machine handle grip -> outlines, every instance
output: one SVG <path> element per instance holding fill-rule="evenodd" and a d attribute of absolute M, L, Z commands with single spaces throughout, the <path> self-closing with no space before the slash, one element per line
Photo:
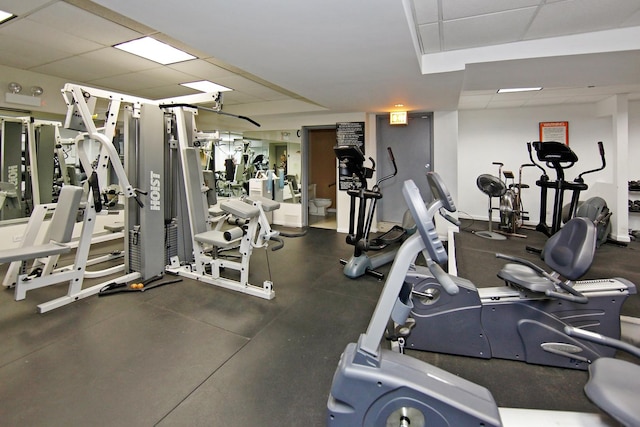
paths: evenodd
<path fill-rule="evenodd" d="M 450 295 L 455 295 L 459 293 L 459 288 L 447 273 L 443 270 L 441 266 L 432 260 L 428 259 L 427 264 L 430 271 L 434 276 L 435 279 L 442 285 L 446 292 Z"/>
<path fill-rule="evenodd" d="M 281 249 L 284 247 L 284 240 L 278 237 L 272 237 L 269 239 L 278 243 L 272 247 L 271 250 L 274 251 Z"/>
<path fill-rule="evenodd" d="M 598 141 L 598 143 L 597 143 L 599 148 L 600 156 L 603 157 L 605 156 L 604 146 L 602 141 Z"/>
<path fill-rule="evenodd" d="M 640 358 L 640 349 L 630 344 L 614 338 L 608 337 L 598 333 L 574 327 L 568 325 L 564 327 L 564 332 L 568 335 L 577 338 L 582 339 L 606 346 L 622 350 Z"/>
<path fill-rule="evenodd" d="M 556 298 L 578 303 L 585 304 L 588 302 L 588 298 L 567 284 L 556 277 L 553 276 L 535 264 L 527 260 L 499 253 L 497 253 L 496 258 L 504 259 L 507 260 L 522 264 L 532 269 L 540 275 L 546 278 L 568 293 L 565 294 L 550 290 L 545 291 L 545 295 Z"/>
<path fill-rule="evenodd" d="M 136 196 L 134 196 L 134 199 L 140 208 L 144 208 L 144 205 L 142 201 Z"/>
<path fill-rule="evenodd" d="M 588 304 L 588 299 L 586 296 L 582 295 L 567 294 L 554 291 L 550 290 L 546 290 L 545 295 L 550 297 L 564 300 L 577 303 L 584 304 Z"/>
<path fill-rule="evenodd" d="M 522 264 L 532 269 L 541 275 L 548 274 L 542 268 L 531 262 L 527 260 L 520 258 L 500 253 L 496 253 L 496 258 L 502 259 L 513 262 L 517 263 Z"/>
<path fill-rule="evenodd" d="M 446 219 L 448 221 L 453 224 L 457 226 L 460 226 L 461 224 L 459 220 L 444 212 L 440 211 L 440 215 Z"/>
<path fill-rule="evenodd" d="M 393 177 L 394 176 L 397 174 L 397 166 L 395 158 L 392 150 L 391 147 L 387 147 L 387 152 L 388 150 L 389 157 L 393 165 L 394 169 Z"/>
<path fill-rule="evenodd" d="M 504 164 L 505 163 L 499 162 L 492 162 L 493 165 L 503 166 Z"/>

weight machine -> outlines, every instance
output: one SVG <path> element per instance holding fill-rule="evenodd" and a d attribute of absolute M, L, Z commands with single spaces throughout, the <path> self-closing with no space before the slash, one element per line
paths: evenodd
<path fill-rule="evenodd" d="M 68 84 L 61 90 L 67 106 L 65 127 L 81 131 L 75 140 L 79 159 L 86 172 L 91 171 L 86 202 L 81 206 L 82 189 L 70 185 L 62 194 L 58 204 L 37 205 L 29 221 L 19 249 L 0 251 L 0 262 L 11 262 L 2 284 L 7 287 L 15 286 L 15 300 L 24 299 L 27 291 L 63 282 L 69 282 L 67 295 L 39 305 L 38 310 L 42 313 L 98 293 L 104 283 L 83 289 L 84 277 L 99 277 L 118 273 L 124 266 L 113 267 L 97 272 L 86 272 L 87 266 L 114 259 L 108 255 L 92 261 L 88 260 L 89 252 L 97 215 L 103 213 L 99 189 L 106 186 L 108 167 L 113 167 L 127 198 L 134 198 L 142 208 L 137 192 L 130 184 L 117 152 L 113 146 L 112 141 L 122 98 L 108 92 Z M 71 237 L 79 208 L 82 213 L 82 227 L 73 264 L 67 267 L 55 268 L 60 255 L 71 251 Z M 102 95 L 111 101 L 105 119 L 104 127 L 97 128 L 93 120 L 93 113 L 86 100 Z M 97 162 L 92 162 L 89 158 L 86 145 L 87 141 L 96 141 L 100 146 Z M 46 234 L 41 239 L 37 232 L 42 228 L 46 214 L 55 211 Z M 140 272 L 124 274 L 119 280 L 127 281 L 140 277 Z M 26 268 L 28 260 L 35 260 L 30 271 Z"/>
<path fill-rule="evenodd" d="M 215 198 L 215 189 L 205 185 L 202 168 L 199 158 L 199 149 L 193 145 L 195 132 L 195 115 L 199 110 L 211 112 L 211 109 L 189 104 L 160 104 L 161 109 L 166 112 L 170 123 L 167 128 L 173 130 L 168 136 L 172 150 L 170 172 L 180 177 L 177 181 L 181 182 L 183 187 L 174 189 L 173 193 L 176 197 L 174 208 L 183 213 L 173 216 L 180 238 L 178 253 L 171 256 L 166 271 L 216 286 L 267 299 L 273 299 L 275 294 L 271 280 L 265 280 L 261 286 L 256 286 L 249 283 L 249 262 L 254 248 L 267 247 L 270 240 L 278 242 L 271 250 L 276 250 L 282 248 L 282 240 L 278 237 L 279 233 L 272 230 L 265 213 L 278 209 L 280 203 L 261 197 L 254 197 L 241 199 L 231 199 L 220 202 L 219 207 L 222 213 L 210 208 L 207 192 Z M 221 252 L 239 246 L 240 261 L 234 261 L 220 256 Z M 223 277 L 221 273 L 225 269 L 234 270 L 240 273 L 240 280 L 235 280 Z M 221 228 L 232 217 L 242 220 L 244 227 Z M 212 230 L 210 217 L 217 216 L 216 225 Z"/>

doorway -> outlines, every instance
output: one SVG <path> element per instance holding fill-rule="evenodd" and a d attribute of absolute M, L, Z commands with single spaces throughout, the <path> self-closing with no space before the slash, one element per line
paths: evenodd
<path fill-rule="evenodd" d="M 336 126 L 318 128 L 309 128 L 307 134 L 308 147 L 307 200 L 308 225 L 312 227 L 336 230 L 337 226 L 336 215 L 336 188 L 337 162 L 333 148 L 336 144 Z M 315 210 L 312 201 L 314 189 L 316 199 L 326 199 L 331 201 L 330 206 Z"/>
<path fill-rule="evenodd" d="M 398 168 L 398 173 L 394 178 L 383 182 L 380 187 L 384 197 L 378 201 L 377 216 L 378 222 L 387 222 L 400 225 L 407 207 L 402 194 L 402 186 L 405 180 L 412 179 L 418 187 L 423 197 L 429 197 L 430 191 L 425 175 L 428 170 L 432 170 L 433 147 L 432 140 L 432 115 L 428 113 L 421 113 L 417 112 L 408 114 L 408 125 L 389 125 L 389 115 L 378 115 L 376 124 L 377 134 L 376 147 L 378 178 L 388 175 L 392 172 L 393 168 L 387 152 L 387 146 L 392 149 Z"/>

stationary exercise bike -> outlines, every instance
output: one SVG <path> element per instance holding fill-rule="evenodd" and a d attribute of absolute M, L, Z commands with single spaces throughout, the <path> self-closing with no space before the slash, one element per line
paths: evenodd
<path fill-rule="evenodd" d="M 542 170 L 543 174 L 535 184 L 541 188 L 540 219 L 536 229 L 550 237 L 562 227 L 564 191 L 572 191 L 568 213 L 565 217 L 567 220 L 574 217 L 577 209 L 580 193 L 587 190 L 588 186 L 584 181 L 584 175 L 603 170 L 606 166 L 604 147 L 601 141 L 597 142 L 602 163 L 600 167 L 580 173 L 577 178 L 572 181 L 565 180 L 565 170 L 571 168 L 578 160 L 577 155 L 565 144 L 553 141 L 542 142 L 538 141 L 526 144 L 531 162 Z M 549 189 L 554 190 L 553 218 L 551 228 L 546 224 L 547 196 Z M 546 167 L 552 167 L 556 172 L 556 180 L 551 180 L 545 169 L 533 160 L 532 146 L 535 150 L 539 161 L 546 163 Z"/>
<path fill-rule="evenodd" d="M 505 287 L 478 288 L 468 280 L 452 275 L 449 279 L 462 291 L 455 295 L 449 295 L 443 288 L 443 283 L 437 277 L 415 278 L 409 272 L 406 278 L 414 284 L 413 307 L 409 324 L 398 327 L 395 336 L 403 336 L 406 348 L 484 358 L 501 358 L 543 365 L 577 369 L 586 369 L 591 361 L 601 357 L 612 357 L 615 351 L 609 347 L 602 347 L 567 336 L 563 329 L 567 326 L 574 326 L 615 338 L 620 338 L 620 310 L 627 297 L 636 293 L 636 286 L 627 280 L 619 278 L 578 281 L 587 271 L 593 262 L 597 233 L 594 223 L 586 218 L 578 217 L 568 222 L 562 229 L 548 240 L 543 250 L 544 262 L 554 271 L 550 273 L 526 260 L 502 254 L 496 256 L 512 262 L 498 271 L 498 277 L 505 281 Z"/>
<path fill-rule="evenodd" d="M 489 197 L 488 214 L 489 212 L 489 227 L 487 231 L 478 231 L 473 234 L 482 237 L 497 240 L 504 240 L 506 236 L 510 236 L 526 238 L 526 235 L 518 233 L 518 231 L 522 225 L 524 220 L 528 220 L 528 212 L 524 211 L 521 194 L 521 190 L 530 187 L 522 182 L 522 172 L 523 168 L 536 166 L 533 164 L 522 164 L 519 169 L 519 178 L 516 184 L 515 177 L 512 171 L 503 170 L 504 163 L 498 162 L 492 162 L 492 164 L 498 166 L 498 175 L 484 174 L 480 175 L 476 181 L 478 188 Z M 498 230 L 493 231 L 492 213 L 494 209 L 499 211 L 500 221 Z M 492 204 L 492 198 L 500 198 L 499 208 L 494 208 Z M 504 175 L 504 181 L 501 179 Z"/>
<path fill-rule="evenodd" d="M 522 199 L 522 189 L 529 188 L 529 185 L 522 183 L 522 177 L 523 169 L 527 167 L 536 167 L 533 163 L 519 165 L 518 183 L 515 182 L 515 177 L 512 171 L 502 171 L 507 189 L 501 198 L 499 210 L 500 214 L 500 224 L 499 228 L 500 232 L 509 236 L 526 238 L 527 236 L 518 232 L 523 225 L 524 221 L 529 219 L 528 212 L 524 210 Z M 510 184 L 507 180 L 511 180 Z"/>
<path fill-rule="evenodd" d="M 357 342 L 347 344 L 334 375 L 328 402 L 327 426 L 335 427 L 380 426 L 457 426 L 501 426 L 504 419 L 516 420 L 512 425 L 521 425 L 524 418 L 532 425 L 549 425 L 550 419 L 557 423 L 552 411 L 539 411 L 498 408 L 489 390 L 458 376 L 406 355 L 381 348 L 380 344 L 390 319 L 399 324 L 404 324 L 412 309 L 412 284 L 404 280 L 409 270 L 415 275 L 431 276 L 438 279 L 444 292 L 453 298 L 466 294 L 466 289 L 460 289 L 437 264 L 446 261 L 446 253 L 435 229 L 433 218 L 437 211 L 448 220 L 453 220 L 442 210 L 455 211 L 455 205 L 438 174 L 428 173 L 428 180 L 435 199 L 426 207 L 415 184 L 410 180 L 403 185 L 403 194 L 418 225 L 418 232 L 405 240 L 398 252 L 367 329 Z M 589 386 L 595 392 L 587 394 L 596 404 L 617 420 L 627 425 L 636 425 L 640 419 L 640 408 L 635 399 L 640 388 L 634 383 L 640 376 L 640 366 L 617 360 L 601 358 L 595 362 Z M 605 425 L 597 414 L 565 413 L 557 414 L 572 420 L 574 425 Z M 427 267 L 415 266 L 415 260 L 420 253 L 427 255 Z M 585 331 L 578 329 L 567 329 L 567 336 Z M 598 334 L 587 333 L 597 340 Z M 546 415 L 546 421 L 539 420 Z"/>
<path fill-rule="evenodd" d="M 366 274 L 372 275 L 380 280 L 385 276 L 375 269 L 386 264 L 392 262 L 396 254 L 396 250 L 383 250 L 394 244 L 402 242 L 407 236 L 415 231 L 415 224 L 409 212 L 405 213 L 402 226 L 395 225 L 390 230 L 376 238 L 369 238 L 377 202 L 383 196 L 379 185 L 384 181 L 393 178 L 397 173 L 397 167 L 391 148 L 387 148 L 390 159 L 393 165 L 393 172 L 379 179 L 370 190 L 367 185 L 367 180 L 371 178 L 375 169 L 375 161 L 370 157 L 371 167 L 364 166 L 365 158 L 360 148 L 354 145 L 340 145 L 333 148 L 340 163 L 340 178 L 352 179 L 347 192 L 350 197 L 350 216 L 349 231 L 345 241 L 350 245 L 354 245 L 354 253 L 349 260 L 339 260 L 344 266 L 344 274 L 348 277 L 354 279 Z M 382 251 L 376 255 L 368 256 L 369 251 Z"/>

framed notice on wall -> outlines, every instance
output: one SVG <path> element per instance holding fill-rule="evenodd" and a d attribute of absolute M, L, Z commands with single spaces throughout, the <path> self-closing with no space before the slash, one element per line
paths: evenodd
<path fill-rule="evenodd" d="M 336 125 L 337 146 L 346 146 L 350 145 L 357 146 L 364 155 L 365 143 L 365 135 L 364 122 L 338 122 Z M 351 188 L 359 188 L 362 184 L 361 182 L 352 176 L 340 175 L 338 186 L 339 190 L 345 191 Z M 349 168 L 341 162 L 340 167 L 341 170 Z"/>
<path fill-rule="evenodd" d="M 555 141 L 563 143 L 569 145 L 568 129 L 569 123 L 568 121 L 560 121 L 556 122 L 539 122 L 539 137 L 540 141 Z"/>

